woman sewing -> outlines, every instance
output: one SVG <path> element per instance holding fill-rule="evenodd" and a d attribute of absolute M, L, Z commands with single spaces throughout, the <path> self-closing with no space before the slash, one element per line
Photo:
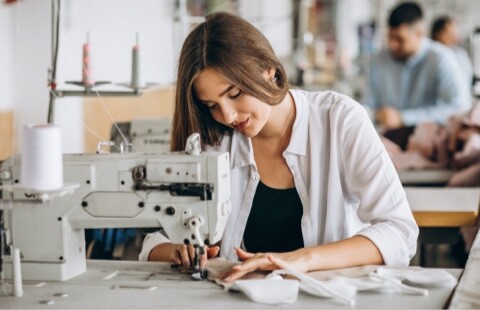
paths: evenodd
<path fill-rule="evenodd" d="M 267 39 L 253 26 L 241 18 L 225 13 L 217 13 L 209 16 L 189 34 L 182 47 L 179 62 L 171 147 L 173 151 L 183 150 L 188 136 L 196 131 L 200 133 L 205 150 L 230 152 L 231 172 L 232 210 L 220 246 L 208 249 L 209 257 L 217 255 L 229 259 L 244 262 L 228 272 L 222 280 L 233 281 L 254 270 L 272 270 L 287 265 L 302 272 L 375 264 L 406 266 L 415 253 L 418 228 L 410 211 L 406 196 L 392 163 L 362 106 L 346 96 L 333 92 L 308 92 L 290 88 L 285 72 Z M 163 235 L 156 233 L 145 238 L 140 260 L 168 261 L 190 265 L 194 250 L 186 245 L 173 244 Z"/>

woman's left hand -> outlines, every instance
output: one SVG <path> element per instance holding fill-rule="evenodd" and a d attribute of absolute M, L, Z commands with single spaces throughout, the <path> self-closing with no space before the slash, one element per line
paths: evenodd
<path fill-rule="evenodd" d="M 237 254 L 239 258 L 243 263 L 235 266 L 229 271 L 225 275 L 222 280 L 226 282 L 232 282 L 242 277 L 248 273 L 258 270 L 270 270 L 290 268 L 302 272 L 307 272 L 308 270 L 305 254 L 300 250 L 284 253 L 259 253 L 255 254 L 247 252 L 239 248 L 235 248 Z"/>

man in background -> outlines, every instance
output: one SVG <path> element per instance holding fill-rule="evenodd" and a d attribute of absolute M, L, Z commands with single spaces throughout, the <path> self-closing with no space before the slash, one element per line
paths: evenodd
<path fill-rule="evenodd" d="M 445 123 L 449 116 L 467 111 L 471 105 L 471 100 L 468 86 L 463 79 L 452 52 L 443 45 L 426 38 L 422 11 L 419 5 L 413 2 L 404 2 L 395 7 L 389 17 L 388 47 L 382 50 L 372 58 L 369 75 L 369 86 L 363 103 L 375 110 L 375 118 L 378 125 L 385 130 L 395 129 L 405 126 L 412 126 L 423 121 L 434 121 L 440 123 Z"/>
<path fill-rule="evenodd" d="M 451 17 L 447 16 L 441 16 L 436 19 L 432 24 L 431 35 L 432 40 L 439 42 L 450 48 L 454 53 L 458 64 L 466 83 L 470 86 L 472 85 L 473 75 L 473 70 L 471 61 L 467 53 L 463 48 L 459 46 L 460 42 L 460 38 L 458 30 L 457 24 Z"/>

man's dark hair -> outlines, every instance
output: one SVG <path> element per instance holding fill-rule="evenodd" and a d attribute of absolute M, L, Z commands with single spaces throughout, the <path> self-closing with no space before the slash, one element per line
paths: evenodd
<path fill-rule="evenodd" d="M 423 19 L 423 13 L 421 7 L 417 3 L 413 2 L 403 2 L 393 9 L 390 15 L 388 22 L 390 28 L 395 28 L 403 24 L 411 25 Z"/>
<path fill-rule="evenodd" d="M 431 32 L 431 37 L 433 40 L 437 40 L 439 33 L 444 30 L 446 26 L 452 22 L 452 19 L 448 16 L 442 16 L 435 19 L 435 20 L 432 25 Z"/>

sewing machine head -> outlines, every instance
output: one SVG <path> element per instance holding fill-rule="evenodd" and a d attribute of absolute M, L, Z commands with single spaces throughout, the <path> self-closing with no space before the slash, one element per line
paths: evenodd
<path fill-rule="evenodd" d="M 64 182 L 81 184 L 72 194 L 56 198 L 43 204 L 36 196 L 26 192 L 1 193 L 4 204 L 12 200 L 11 221 L 6 221 L 6 229 L 16 247 L 21 249 L 22 256 L 22 270 L 23 278 L 29 280 L 66 280 L 86 271 L 84 228 L 145 227 L 162 227 L 169 239 L 175 243 L 188 243 L 201 246 L 218 242 L 221 238 L 230 210 L 230 195 L 229 160 L 228 153 L 209 153 L 191 154 L 182 152 L 159 154 L 136 153 L 118 154 L 91 154 L 63 155 Z M 3 162 L 0 173 L 3 185 L 19 182 L 20 172 L 20 159 L 18 155 Z"/>

